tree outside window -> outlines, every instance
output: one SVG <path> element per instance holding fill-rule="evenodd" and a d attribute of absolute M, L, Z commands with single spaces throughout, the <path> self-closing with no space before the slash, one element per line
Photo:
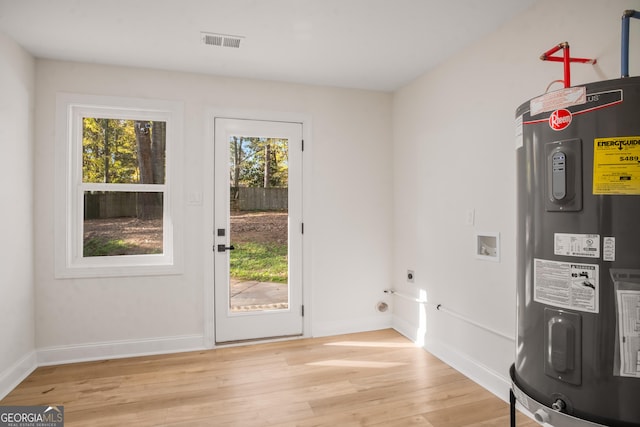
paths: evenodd
<path fill-rule="evenodd" d="M 83 117 L 82 146 L 82 184 L 100 183 L 105 184 L 165 184 L 166 137 L 166 121 L 143 121 L 89 117 Z M 113 191 L 96 191 L 86 190 L 84 196 L 83 256 L 107 256 L 163 253 L 162 233 L 163 203 L 163 192 Z"/>
<path fill-rule="evenodd" d="M 69 94 L 59 94 L 57 99 L 56 186 L 61 190 L 56 196 L 56 277 L 90 277 L 173 274 L 181 271 L 180 239 L 176 239 L 175 231 L 181 227 L 181 209 L 177 203 L 181 196 L 179 181 L 181 174 L 182 102 Z"/>

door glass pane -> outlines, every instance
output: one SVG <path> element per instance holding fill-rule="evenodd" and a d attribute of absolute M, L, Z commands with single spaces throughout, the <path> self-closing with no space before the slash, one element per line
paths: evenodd
<path fill-rule="evenodd" d="M 230 156 L 229 168 L 230 196 L 230 243 L 236 248 L 230 251 L 229 305 L 232 312 L 262 311 L 269 310 L 284 310 L 289 308 L 288 265 L 288 143 L 286 139 L 233 136 L 229 140 Z"/>

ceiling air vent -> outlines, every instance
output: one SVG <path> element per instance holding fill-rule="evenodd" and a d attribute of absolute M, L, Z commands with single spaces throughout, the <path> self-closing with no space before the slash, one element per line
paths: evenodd
<path fill-rule="evenodd" d="M 222 47 L 238 48 L 240 47 L 240 43 L 243 37 L 223 34 L 201 32 L 201 39 L 203 44 Z"/>

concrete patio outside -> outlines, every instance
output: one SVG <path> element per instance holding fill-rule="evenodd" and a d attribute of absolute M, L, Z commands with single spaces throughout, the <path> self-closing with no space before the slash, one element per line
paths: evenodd
<path fill-rule="evenodd" d="M 275 310 L 288 309 L 288 285 L 285 283 L 278 283 L 251 281 L 243 281 L 230 278 L 230 303 L 232 312 L 249 311 Z"/>

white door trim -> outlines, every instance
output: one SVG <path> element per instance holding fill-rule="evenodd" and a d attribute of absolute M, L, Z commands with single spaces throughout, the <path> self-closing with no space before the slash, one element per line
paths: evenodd
<path fill-rule="evenodd" d="M 188 203 L 192 195 L 200 193 L 202 204 L 203 280 L 203 314 L 204 344 L 205 348 L 215 348 L 215 341 L 214 280 L 214 149 L 214 126 L 215 118 L 219 118 L 295 122 L 302 123 L 304 146 L 303 161 L 302 206 L 305 225 L 303 241 L 303 278 L 302 288 L 305 313 L 303 320 L 303 337 L 312 337 L 312 276 L 311 271 L 312 261 L 312 235 L 311 216 L 312 160 L 312 121 L 310 115 L 303 113 L 211 107 L 205 109 L 205 139 L 202 161 L 203 179 L 201 192 L 195 191 L 188 187 L 185 190 Z M 185 266 L 189 263 L 186 259 Z"/>

